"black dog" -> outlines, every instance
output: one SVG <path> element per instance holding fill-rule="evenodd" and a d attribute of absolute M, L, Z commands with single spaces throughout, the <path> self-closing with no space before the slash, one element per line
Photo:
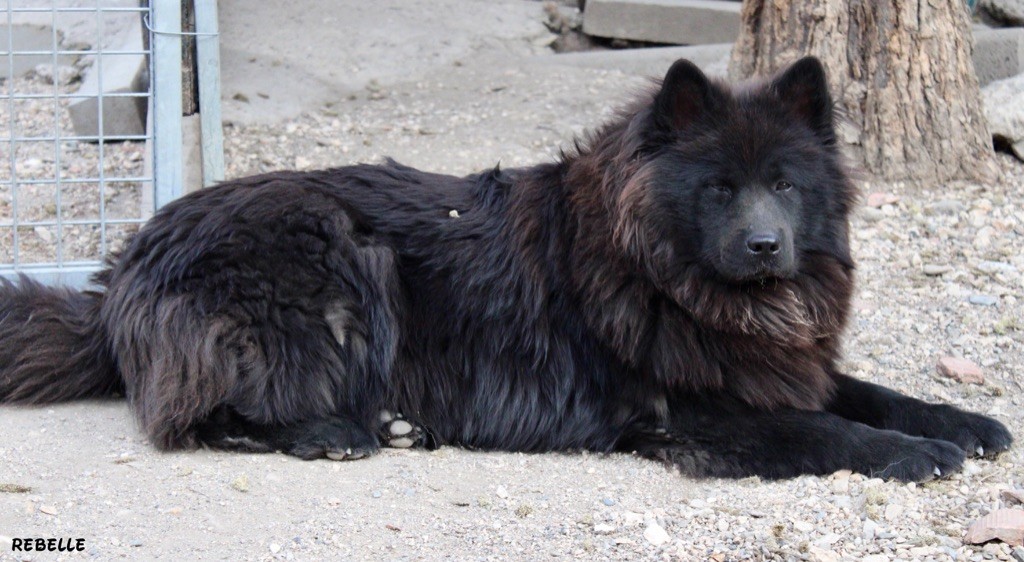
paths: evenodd
<path fill-rule="evenodd" d="M 672 65 L 661 87 L 556 162 L 459 178 L 421 172 L 392 162 L 307 173 L 277 173 L 233 181 L 182 198 L 164 207 L 96 279 L 104 291 L 79 293 L 22 281 L 0 285 L 0 402 L 38 403 L 125 392 L 144 430 L 158 448 L 211 447 L 340 459 L 371 455 L 384 439 L 393 446 L 451 444 L 483 449 L 633 451 L 672 462 L 688 475 L 785 477 L 846 469 L 912 481 L 958 469 L 966 453 L 997 453 L 1012 443 L 1007 428 L 992 419 L 943 405 L 932 405 L 838 373 L 836 361 L 853 285 L 847 220 L 856 196 L 836 146 L 832 106 L 821 64 L 808 57 L 767 82 L 735 89 L 710 81 L 687 60 Z"/>

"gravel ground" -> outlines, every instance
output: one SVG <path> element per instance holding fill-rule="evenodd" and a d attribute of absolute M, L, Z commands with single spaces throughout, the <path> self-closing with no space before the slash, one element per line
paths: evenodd
<path fill-rule="evenodd" d="M 1013 560 L 1007 544 L 964 545 L 961 539 L 969 522 L 1007 503 L 1000 491 L 1024 488 L 1024 457 L 1020 444 L 995 460 L 968 461 L 961 473 L 926 484 L 898 484 L 842 473 L 777 482 L 686 479 L 656 463 L 622 455 L 480 453 L 448 448 L 432 452 L 387 450 L 371 459 L 349 463 L 304 462 L 277 455 L 247 456 L 210 452 L 156 453 L 135 430 L 123 402 L 96 402 L 32 409 L 0 408 L 0 536 L 85 537 L 87 555 L 100 559 L 131 558 L 264 560 L 317 558 L 421 560 L 455 559 L 716 560 Z M 952 184 L 917 190 L 898 185 L 865 184 L 864 193 L 886 193 L 897 199 L 878 208 L 862 206 L 853 220 L 860 283 L 847 339 L 845 364 L 848 372 L 925 399 L 943 401 L 995 416 L 1024 437 L 1024 396 L 1021 379 L 1024 332 L 1024 165 L 1000 156 L 1005 178 L 997 185 Z M 281 123 L 230 123 L 225 130 L 229 177 L 282 168 L 319 168 L 392 157 L 416 167 L 461 174 L 492 165 L 514 166 L 550 160 L 576 134 L 599 123 L 646 80 L 620 71 L 541 64 L 529 56 L 510 57 L 505 49 L 481 50 L 415 78 L 376 81 Z M 949 355 L 966 357 L 983 367 L 985 384 L 960 384 L 936 375 L 936 360 Z M 10 553 L 0 537 L 0 559 Z"/>

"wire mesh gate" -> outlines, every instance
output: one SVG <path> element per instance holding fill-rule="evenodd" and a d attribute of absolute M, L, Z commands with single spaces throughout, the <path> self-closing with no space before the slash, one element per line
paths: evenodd
<path fill-rule="evenodd" d="M 176 0 L 8 0 L 0 6 L 0 275 L 12 278 L 23 272 L 44 282 L 84 285 L 108 253 L 118 249 L 158 207 L 178 196 L 182 186 L 181 69 L 181 4 Z M 191 34 L 216 36 L 216 0 L 196 0 L 197 13 L 204 9 L 207 27 L 212 17 L 213 33 Z"/>

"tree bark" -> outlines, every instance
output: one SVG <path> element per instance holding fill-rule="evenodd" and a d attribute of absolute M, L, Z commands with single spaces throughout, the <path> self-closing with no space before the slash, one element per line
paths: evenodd
<path fill-rule="evenodd" d="M 843 119 L 839 127 L 840 139 L 851 147 L 851 153 L 872 176 L 887 180 L 903 180 L 924 185 L 959 179 L 988 182 L 998 179 L 991 139 L 981 106 L 979 87 L 971 56 L 973 47 L 969 16 L 962 0 L 744 0 L 740 35 L 732 52 L 729 70 L 731 79 L 767 76 L 804 55 L 818 56 L 828 70 L 830 86 Z"/>

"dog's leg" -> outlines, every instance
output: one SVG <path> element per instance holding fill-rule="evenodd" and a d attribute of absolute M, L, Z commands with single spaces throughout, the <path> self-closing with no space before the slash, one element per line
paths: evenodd
<path fill-rule="evenodd" d="M 106 302 L 107 326 L 129 398 L 143 428 L 157 448 L 172 449 L 200 446 L 258 451 L 278 450 L 305 458 L 328 456 L 346 459 L 376 451 L 378 414 L 387 405 L 399 337 L 400 285 L 394 252 L 353 222 L 333 197 L 318 196 L 284 183 L 224 213 L 211 212 L 194 202 L 199 215 L 225 217 L 205 226 L 202 237 L 180 239 L 195 228 L 185 228 L 193 208 L 186 205 L 142 233 L 112 279 Z"/>
<path fill-rule="evenodd" d="M 335 460 L 355 460 L 372 454 L 380 448 L 377 439 L 359 423 L 346 417 L 333 416 L 285 425 L 267 425 L 254 423 L 239 415 L 228 407 L 220 407 L 206 420 L 196 426 L 196 438 L 207 446 L 216 449 L 258 453 L 281 452 L 308 460 L 324 458 Z"/>
<path fill-rule="evenodd" d="M 793 477 L 803 474 L 826 474 L 846 468 L 869 476 L 909 481 L 925 480 L 957 470 L 964 459 L 964 452 L 950 442 L 909 436 L 895 431 L 880 430 L 825 412 L 786 410 L 776 412 L 728 411 L 708 406 L 676 405 L 680 408 L 671 414 L 671 422 L 655 430 L 639 428 L 628 431 L 618 449 L 665 461 L 678 467 L 684 474 L 700 477 L 737 477 L 756 476 L 773 479 Z"/>
<path fill-rule="evenodd" d="M 989 417 L 965 411 L 949 405 L 928 403 L 899 393 L 893 390 L 844 375 L 837 374 L 833 377 L 836 382 L 836 393 L 827 410 L 842 417 L 878 428 L 894 430 L 911 435 L 946 440 L 954 443 L 969 454 L 985 455 L 998 453 L 1007 449 L 1012 441 L 1012 436 L 1003 424 Z"/>

